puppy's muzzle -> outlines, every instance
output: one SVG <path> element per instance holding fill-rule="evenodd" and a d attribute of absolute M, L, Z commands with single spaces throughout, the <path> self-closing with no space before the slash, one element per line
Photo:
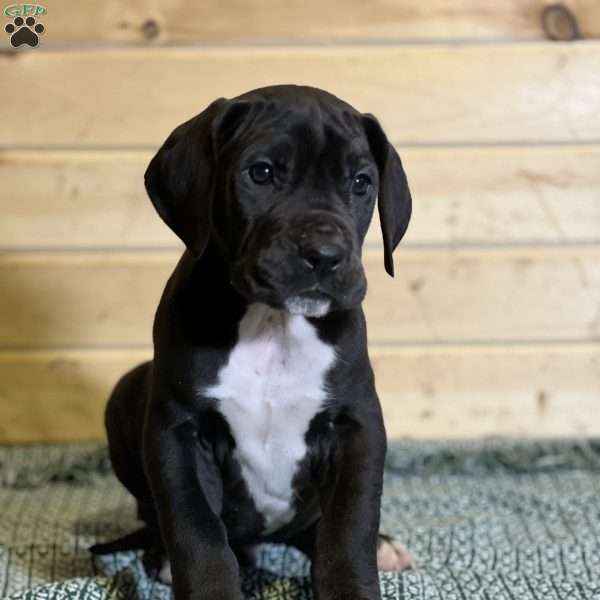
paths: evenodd
<path fill-rule="evenodd" d="M 303 264 L 318 277 L 322 277 L 340 268 L 348 252 L 347 245 L 340 227 L 334 223 L 307 224 L 299 236 L 298 249 L 299 255 L 303 260 Z"/>
<path fill-rule="evenodd" d="M 360 245 L 351 227 L 338 215 L 332 211 L 314 210 L 283 222 L 277 219 L 266 218 L 254 228 L 232 269 L 232 283 L 248 300 L 264 302 L 276 308 L 286 308 L 290 313 L 308 316 L 322 316 L 331 310 L 356 306 L 362 301 L 366 288 L 366 282 L 360 259 Z"/>

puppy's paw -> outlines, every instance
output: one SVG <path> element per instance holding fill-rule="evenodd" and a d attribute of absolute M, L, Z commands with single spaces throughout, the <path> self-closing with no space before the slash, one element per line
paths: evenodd
<path fill-rule="evenodd" d="M 164 584 L 168 585 L 172 585 L 172 575 L 171 571 L 170 562 L 165 558 L 159 571 L 157 576 L 159 581 Z"/>
<path fill-rule="evenodd" d="M 415 562 L 408 550 L 400 542 L 389 536 L 381 534 L 379 536 L 377 550 L 377 562 L 379 571 L 400 571 L 408 569 L 412 569 L 416 567 Z"/>

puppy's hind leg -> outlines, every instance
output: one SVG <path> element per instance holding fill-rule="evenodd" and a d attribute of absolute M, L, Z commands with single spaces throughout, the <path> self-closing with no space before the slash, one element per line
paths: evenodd
<path fill-rule="evenodd" d="M 408 569 L 413 569 L 417 566 L 412 556 L 405 546 L 391 536 L 379 533 L 377 547 L 377 558 L 378 570 L 383 571 L 400 571 Z"/>
<path fill-rule="evenodd" d="M 105 423 L 109 447 L 109 453 L 113 469 L 118 479 L 131 494 L 136 498 L 138 507 L 138 518 L 146 523 L 145 527 L 124 535 L 118 539 L 93 546 L 90 550 L 96 554 L 106 554 L 135 549 L 149 549 L 161 544 L 156 513 L 148 485 L 144 473 L 140 443 L 151 362 L 140 365 L 124 375 L 117 383 L 108 401 L 105 414 Z"/>
<path fill-rule="evenodd" d="M 147 362 L 138 366 L 124 375 L 115 386 L 108 401 L 105 414 L 105 424 L 109 448 L 109 453 L 113 469 L 118 479 L 141 504 L 151 503 L 151 494 L 144 473 L 142 459 L 141 438 L 145 408 L 148 391 L 151 363 Z"/>

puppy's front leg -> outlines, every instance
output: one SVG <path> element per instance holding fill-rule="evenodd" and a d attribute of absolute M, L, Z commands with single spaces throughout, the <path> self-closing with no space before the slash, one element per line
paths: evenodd
<path fill-rule="evenodd" d="M 176 600 L 237 600 L 241 598 L 238 563 L 228 543 L 226 529 L 219 516 L 222 503 L 222 482 L 210 448 L 204 446 L 198 438 L 195 425 L 190 416 L 182 413 L 181 409 L 174 409 L 175 402 L 164 402 L 159 405 L 155 402 L 149 409 L 144 430 L 144 450 L 145 468 L 150 484 L 159 519 L 160 530 L 170 563 L 173 581 L 173 589 Z"/>
<path fill-rule="evenodd" d="M 335 475 L 332 480 L 322 491 L 322 516 L 318 526 L 312 569 L 313 583 L 318 600 L 379 600 L 380 596 L 377 563 L 377 542 L 379 526 L 383 471 L 386 449 L 385 431 L 378 402 L 371 413 L 355 417 L 347 415 L 337 427 L 337 448 L 334 458 Z"/>

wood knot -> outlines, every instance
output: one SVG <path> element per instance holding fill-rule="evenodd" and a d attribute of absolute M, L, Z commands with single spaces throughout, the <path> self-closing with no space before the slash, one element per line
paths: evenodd
<path fill-rule="evenodd" d="M 572 41 L 580 38 L 579 26 L 576 18 L 569 8 L 559 3 L 545 6 L 542 12 L 542 26 L 545 34 L 548 39 L 556 41 Z"/>
<path fill-rule="evenodd" d="M 412 280 L 409 285 L 411 292 L 415 293 L 416 294 L 421 290 L 424 284 L 424 283 L 423 279 L 419 278 Z"/>
<path fill-rule="evenodd" d="M 539 390 L 536 396 L 536 400 L 538 412 L 542 414 L 545 413 L 548 407 L 548 393 L 544 390 Z"/>
<path fill-rule="evenodd" d="M 141 30 L 143 35 L 145 39 L 150 40 L 156 39 L 160 33 L 160 27 L 157 21 L 154 19 L 148 18 L 141 26 Z"/>

